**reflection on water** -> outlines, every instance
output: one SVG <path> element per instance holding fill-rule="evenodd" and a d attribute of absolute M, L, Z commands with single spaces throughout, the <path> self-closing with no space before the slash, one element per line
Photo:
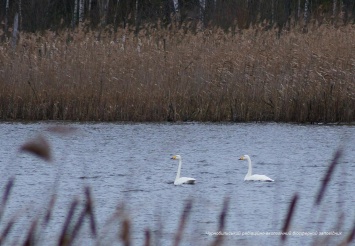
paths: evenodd
<path fill-rule="evenodd" d="M 174 124 L 68 124 L 79 129 L 70 135 L 57 136 L 44 131 L 49 125 L 64 124 L 54 122 L 37 124 L 1 123 L 0 171 L 1 175 L 0 188 L 2 193 L 9 178 L 15 176 L 15 184 L 2 221 L 7 221 L 15 215 L 19 218 L 8 243 L 23 239 L 22 231 L 27 231 L 31 221 L 45 212 L 52 195 L 56 193 L 57 197 L 51 224 L 39 240 L 45 241 L 59 235 L 71 202 L 75 198 L 84 201 L 84 186 L 91 186 L 95 207 L 95 213 L 101 242 L 109 244 L 118 240 L 117 227 L 112 226 L 111 218 L 118 208 L 124 206 L 125 213 L 132 222 L 132 240 L 135 245 L 143 245 L 144 231 L 149 228 L 155 243 L 163 245 L 172 243 L 186 202 L 192 199 L 192 207 L 183 235 L 183 245 L 191 245 L 195 242 L 209 243 L 214 240 L 213 232 L 217 232 L 220 215 L 225 197 L 230 198 L 225 227 L 225 242 L 255 245 L 266 242 L 274 244 L 280 241 L 280 236 L 264 234 L 281 231 L 292 196 L 297 192 L 300 196 L 290 230 L 295 233 L 286 240 L 290 244 L 301 241 L 306 242 L 325 239 L 318 236 L 305 236 L 297 232 L 341 231 L 343 236 L 350 230 L 355 216 L 354 211 L 355 135 L 355 126 L 345 126 L 278 124 L 203 124 L 194 123 Z M 50 142 L 54 157 L 53 163 L 47 163 L 33 156 L 18 151 L 20 145 L 41 132 Z M 344 145 L 344 153 L 327 188 L 324 199 L 319 207 L 313 208 L 315 197 L 335 151 L 340 145 Z M 237 160 L 243 154 L 251 155 L 253 165 L 253 172 L 267 175 L 276 181 L 272 183 L 243 182 L 247 169 L 247 162 Z M 173 186 L 178 163 L 170 159 L 173 154 L 181 154 L 183 159 L 182 175 L 196 178 L 196 185 Z M 90 239 L 89 225 L 81 229 L 82 238 L 76 244 L 94 244 L 94 240 Z M 330 239 L 339 243 L 339 237 L 333 235 Z M 343 223 L 336 228 L 339 217 Z M 4 229 L 1 222 L 0 231 Z"/>

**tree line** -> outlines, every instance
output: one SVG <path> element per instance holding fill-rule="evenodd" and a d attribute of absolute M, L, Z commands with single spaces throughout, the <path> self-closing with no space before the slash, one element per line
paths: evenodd
<path fill-rule="evenodd" d="M 74 28 L 82 23 L 91 28 L 105 27 L 122 28 L 130 27 L 137 31 L 145 25 L 168 25 L 172 23 L 183 25 L 187 23 L 198 23 L 204 26 L 217 26 L 227 30 L 234 27 L 241 29 L 260 24 L 270 27 L 277 27 L 281 30 L 300 23 L 306 27 L 311 20 L 317 20 L 320 24 L 325 21 L 340 24 L 355 23 L 355 0 L 349 0 L 45 0 L 1 0 L 0 12 L 3 34 L 6 34 L 16 23 L 18 31 L 34 32 L 44 30 L 56 31 L 61 29 Z"/>

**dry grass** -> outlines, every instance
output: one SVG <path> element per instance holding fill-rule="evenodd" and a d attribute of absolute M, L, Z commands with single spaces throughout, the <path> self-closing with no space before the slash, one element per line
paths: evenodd
<path fill-rule="evenodd" d="M 277 31 L 246 30 L 239 33 L 226 33 L 219 30 L 206 30 L 194 34 L 180 29 L 163 30 L 146 27 L 136 37 L 133 32 L 122 31 L 114 35 L 108 31 L 100 34 L 93 32 L 84 32 L 82 28 L 74 32 L 31 34 L 22 33 L 18 46 L 14 50 L 8 42 L 0 46 L 0 120 L 64 120 L 97 121 L 176 121 L 180 120 L 209 121 L 273 121 L 296 122 L 355 122 L 355 27 L 350 25 L 338 28 L 323 25 L 305 34 L 296 30 L 284 34 L 278 38 Z"/>

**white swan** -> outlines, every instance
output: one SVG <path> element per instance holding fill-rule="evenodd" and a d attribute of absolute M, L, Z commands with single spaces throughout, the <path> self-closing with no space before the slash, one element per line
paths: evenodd
<path fill-rule="evenodd" d="M 273 182 L 274 180 L 270 178 L 265 175 L 260 175 L 256 174 L 252 175 L 252 166 L 250 157 L 248 155 L 244 155 L 240 157 L 239 160 L 247 160 L 248 162 L 248 171 L 244 179 L 244 181 L 260 181 Z"/>
<path fill-rule="evenodd" d="M 175 155 L 170 159 L 179 160 L 179 164 L 177 174 L 174 183 L 174 185 L 190 184 L 194 184 L 196 180 L 194 178 L 184 177 L 180 177 L 182 163 L 182 159 L 180 155 Z"/>

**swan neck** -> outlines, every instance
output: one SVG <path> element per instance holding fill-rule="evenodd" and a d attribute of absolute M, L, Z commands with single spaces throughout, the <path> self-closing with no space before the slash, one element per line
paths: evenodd
<path fill-rule="evenodd" d="M 180 160 L 179 158 L 179 162 L 177 174 L 175 180 L 179 179 L 180 177 L 182 162 L 181 158 Z"/>
<path fill-rule="evenodd" d="M 248 171 L 247 176 L 251 176 L 252 174 L 252 166 L 250 157 L 247 157 L 248 165 Z"/>

